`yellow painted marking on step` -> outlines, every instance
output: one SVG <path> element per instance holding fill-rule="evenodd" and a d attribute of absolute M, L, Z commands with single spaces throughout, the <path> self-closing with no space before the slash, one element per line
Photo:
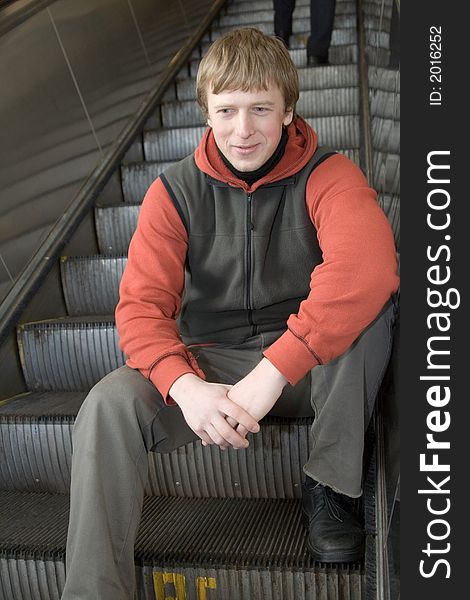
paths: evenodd
<path fill-rule="evenodd" d="M 156 600 L 186 600 L 186 591 L 185 576 L 181 574 L 161 572 L 155 571 L 153 574 L 155 597 L 156 595 Z M 167 596 L 164 588 L 165 584 L 173 584 L 176 592 L 176 596 Z"/>
<path fill-rule="evenodd" d="M 207 588 L 212 589 L 216 589 L 216 579 L 212 577 L 203 577 L 201 576 L 196 578 L 196 582 L 197 594 L 198 600 L 207 600 Z"/>

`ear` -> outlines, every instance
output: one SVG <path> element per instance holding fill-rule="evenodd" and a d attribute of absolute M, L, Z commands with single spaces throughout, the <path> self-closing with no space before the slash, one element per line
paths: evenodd
<path fill-rule="evenodd" d="M 283 120 L 283 125 L 287 127 L 293 120 L 293 109 L 287 109 L 285 113 L 285 116 Z"/>
<path fill-rule="evenodd" d="M 211 118 L 210 120 L 209 115 L 206 120 L 206 122 L 207 126 L 212 127 Z"/>

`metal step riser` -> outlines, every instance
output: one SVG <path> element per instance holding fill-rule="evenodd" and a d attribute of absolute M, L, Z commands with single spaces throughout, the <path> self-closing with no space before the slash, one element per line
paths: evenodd
<path fill-rule="evenodd" d="M 253 1 L 245 0 L 240 2 L 236 1 L 230 2 L 226 8 L 222 11 L 222 15 L 226 14 L 229 15 L 234 14 L 247 13 L 272 10 L 273 6 L 272 0 L 255 0 Z M 363 9 L 366 15 L 372 14 L 378 17 L 382 15 L 390 20 L 392 11 L 392 2 L 388 1 L 384 3 L 371 0 L 363 3 Z M 343 14 L 354 11 L 356 6 L 355 2 L 348 0 L 337 0 L 336 5 L 336 15 Z M 297 0 L 295 4 L 295 11 L 310 6 L 310 0 Z"/>
<path fill-rule="evenodd" d="M 301 91 L 297 105 L 295 110 L 304 117 L 319 117 L 357 114 L 359 110 L 359 93 L 357 89 L 348 87 L 317 90 Z M 204 125 L 202 113 L 196 101 L 189 101 L 162 105 L 162 122 L 164 127 L 183 127 Z"/>
<path fill-rule="evenodd" d="M 332 33 L 331 46 L 340 46 L 352 44 L 357 44 L 357 39 L 356 26 L 355 23 L 349 27 L 339 28 L 335 28 Z M 310 32 L 310 23 L 309 19 L 293 20 L 292 36 L 293 40 L 299 46 L 302 42 L 297 38 L 300 36 L 304 37 L 303 43 L 305 44 Z M 273 21 L 269 22 L 256 22 L 251 25 L 266 34 L 272 36 L 274 35 L 274 26 Z M 211 32 L 211 40 L 214 41 L 236 27 L 221 27 L 219 28 L 213 28 Z M 368 33 L 374 41 L 374 45 L 382 39 L 381 31 L 376 37 L 375 32 L 371 31 Z M 384 44 L 378 43 L 379 46 L 388 47 Z M 384 41 L 386 38 L 386 34 L 383 34 Z M 354 15 L 351 20 L 354 21 Z"/>
<path fill-rule="evenodd" d="M 396 194 L 400 194 L 400 156 L 397 154 L 390 154 L 379 152 L 374 152 L 374 177 L 373 186 L 379 193 Z"/>
<path fill-rule="evenodd" d="M 163 582 L 179 585 L 181 595 L 176 597 L 188 600 L 214 599 L 221 600 L 264 600 L 268 599 L 279 600 L 365 600 L 365 577 L 359 573 L 352 574 L 339 572 L 329 573 L 318 573 L 276 569 L 228 569 L 207 567 L 193 568 L 182 568 L 178 565 L 165 564 L 164 568 L 157 565 L 144 567 L 138 575 L 140 598 L 162 600 L 167 597 L 161 591 Z"/>
<path fill-rule="evenodd" d="M 137 583 L 136 598 L 140 600 L 164 600 L 170 598 L 165 592 L 170 588 L 179 590 L 176 598 L 188 600 L 208 600 L 212 598 L 219 600 L 265 600 L 269 598 L 287 600 L 363 600 L 365 596 L 365 576 L 359 573 L 338 572 L 322 573 L 265 569 L 218 569 L 210 567 L 184 568 L 177 564 L 166 564 L 136 567 L 136 579 Z M 59 600 L 65 585 L 65 560 L 49 560 L 13 558 L 0 558 L 0 598 L 7 600 L 39 600 L 37 599 Z"/>
<path fill-rule="evenodd" d="M 0 599 L 5 600 L 60 600 L 65 583 L 65 560 L 45 560 L 30 558 L 5 558 L 0 555 Z"/>
<path fill-rule="evenodd" d="M 370 103 L 370 111 L 372 118 L 376 117 L 398 121 L 400 120 L 400 93 L 385 92 L 381 90 L 376 90 L 369 93 Z"/>
<path fill-rule="evenodd" d="M 123 179 L 122 183 L 125 190 L 125 200 L 132 203 L 141 202 L 152 182 L 169 166 L 175 162 L 169 162 L 153 163 L 149 162 L 129 166 L 122 170 Z M 343 153 L 359 165 L 359 149 L 338 149 L 339 152 Z M 106 231 L 108 237 L 113 236 L 114 240 L 120 233 L 113 234 L 112 227 L 110 223 Z M 124 246 L 124 242 L 119 242 L 119 247 Z M 126 245 L 123 251 L 126 252 Z M 116 245 L 115 240 L 112 244 Z"/>
<path fill-rule="evenodd" d="M 302 465 L 306 463 L 310 450 L 310 424 L 305 420 L 292 419 L 290 423 L 271 424 L 262 422 L 261 431 L 255 436 L 249 434 L 250 447 L 245 450 L 228 449 L 224 452 L 217 446 L 204 447 L 200 442 L 193 442 L 170 453 L 149 453 L 149 479 L 145 493 L 150 496 L 233 498 L 300 498 L 303 478 Z M 67 422 L 12 421 L 0 423 L 0 441 L 4 450 L 4 454 L 0 467 L 0 490 L 69 494 L 70 482 L 73 422 L 70 418 Z"/>
<path fill-rule="evenodd" d="M 152 182 L 164 171 L 176 161 L 169 161 L 167 162 L 149 162 L 138 164 L 134 164 L 121 167 L 121 178 L 124 200 L 125 202 L 134 203 L 141 203 L 144 198 L 147 191 Z"/>
<path fill-rule="evenodd" d="M 392 70 L 379 67 L 370 67 L 368 70 L 368 80 L 371 93 L 375 90 L 381 90 L 385 92 L 398 93 L 400 92 L 400 74 L 398 70 Z"/>
<path fill-rule="evenodd" d="M 35 391 L 86 391 L 111 371 L 123 365 L 125 361 L 123 353 L 118 349 L 118 335 L 114 324 L 109 323 L 100 324 L 78 324 L 74 327 L 69 326 L 39 325 L 29 329 L 19 328 L 18 339 L 24 374 L 28 389 Z"/>
<path fill-rule="evenodd" d="M 180 159 L 192 153 L 195 149 L 205 129 L 196 127 L 157 131 L 159 130 L 144 132 L 144 147 L 147 160 L 160 161 L 166 161 Z M 354 116 L 338 117 L 321 117 L 313 119 L 306 119 L 315 129 L 319 137 L 320 143 L 329 145 L 335 148 L 359 148 L 359 117 Z"/>
<path fill-rule="evenodd" d="M 357 67 L 353 65 L 331 65 L 319 69 L 307 68 L 305 67 L 298 70 L 300 90 L 313 90 L 317 89 L 354 87 L 358 85 Z M 196 85 L 194 77 L 177 82 L 177 96 L 180 101 L 190 100 L 194 100 L 196 96 Z M 374 75 L 378 85 L 383 80 L 382 86 L 391 85 L 383 76 Z M 392 87 L 389 91 L 393 91 L 396 88 Z M 378 69 L 374 68 L 375 72 Z"/>
<path fill-rule="evenodd" d="M 228 31 L 232 28 L 251 26 L 255 23 L 254 27 L 264 26 L 274 34 L 274 28 L 273 24 L 274 16 L 274 12 L 272 11 L 260 11 L 249 13 L 234 15 L 229 15 L 220 18 L 219 22 L 215 24 L 212 31 L 217 33 Z M 293 32 L 304 32 L 309 33 L 310 23 L 310 12 L 309 7 L 300 7 L 293 12 L 292 29 Z M 356 28 L 356 17 L 353 12 L 352 14 L 337 15 L 334 22 L 334 29 L 339 30 Z M 371 29 L 375 24 L 377 29 L 380 27 L 380 19 L 374 19 L 367 23 Z M 382 23 L 384 29 L 387 23 Z"/>
<path fill-rule="evenodd" d="M 323 145 L 327 145 L 333 148 L 359 148 L 360 143 L 359 128 L 359 117 L 334 117 L 330 118 L 305 119 L 315 130 L 318 136 L 319 143 Z"/>
<path fill-rule="evenodd" d="M 385 119 L 377 117 L 373 117 L 371 120 L 371 127 L 372 143 L 375 150 L 385 153 L 399 154 L 400 150 L 400 122 L 389 119 Z"/>
<path fill-rule="evenodd" d="M 391 225 L 394 236 L 397 249 L 400 247 L 400 196 L 395 194 L 391 195 L 379 194 L 378 199 L 379 204 L 384 211 Z"/>
<path fill-rule="evenodd" d="M 62 286 L 68 312 L 70 316 L 101 314 L 112 314 L 119 298 L 119 284 L 128 258 L 119 257 L 113 258 L 98 258 L 92 257 L 87 259 L 62 260 L 61 265 Z"/>
<path fill-rule="evenodd" d="M 357 63 L 358 50 L 356 44 L 352 45 L 335 46 L 331 46 L 329 52 L 329 62 L 333 65 L 348 65 L 352 63 Z M 302 48 L 290 50 L 290 54 L 294 64 L 298 68 L 302 68 L 307 66 L 307 57 L 304 44 Z M 379 48 L 377 55 L 375 49 L 368 48 L 368 57 L 373 54 L 374 60 L 372 64 L 380 66 L 384 66 L 388 64 L 389 52 Z M 196 77 L 200 61 L 194 59 L 190 64 L 190 77 Z M 325 67 L 312 68 L 317 72 Z"/>
<path fill-rule="evenodd" d="M 144 132 L 144 149 L 146 160 L 155 161 L 164 161 L 179 160 L 192 153 L 197 146 L 205 130 L 205 127 L 196 127 L 192 128 L 186 128 L 158 131 L 159 130 Z"/>
<path fill-rule="evenodd" d="M 101 253 L 107 255 L 118 255 L 127 254 L 128 246 L 137 224 L 138 217 L 140 210 L 140 205 L 125 205 L 117 207 L 95 208 L 95 222 L 99 248 Z"/>

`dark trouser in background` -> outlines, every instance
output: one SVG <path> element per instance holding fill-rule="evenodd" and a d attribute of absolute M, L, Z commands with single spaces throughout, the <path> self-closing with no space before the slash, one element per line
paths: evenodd
<path fill-rule="evenodd" d="M 327 56 L 331 40 L 334 21 L 336 0 L 311 0 L 310 5 L 310 34 L 307 44 L 307 54 L 310 56 Z M 295 6 L 295 0 L 273 0 L 274 10 L 274 27 L 275 35 L 285 39 L 292 34 L 292 17 Z"/>
<path fill-rule="evenodd" d="M 198 438 L 186 424 L 178 406 L 166 406 L 156 388 L 137 371 L 124 366 L 108 375 L 93 388 L 85 400 L 74 426 L 70 517 L 66 556 L 66 583 L 62 600 L 129 600 L 134 597 L 135 581 L 134 548 L 148 475 L 148 451 L 167 452 Z M 313 478 L 347 495 L 355 497 L 361 495 L 364 434 L 372 412 L 376 395 L 388 363 L 391 349 L 394 306 L 390 302 L 377 318 L 343 355 L 326 365 L 316 367 L 294 387 L 287 385 L 271 413 L 280 416 L 304 416 L 316 414 L 311 432 L 313 447 L 304 471 Z M 255 336 L 238 346 L 191 347 L 209 381 L 235 383 L 253 368 L 262 357 L 262 351 L 280 335 L 276 333 Z"/>

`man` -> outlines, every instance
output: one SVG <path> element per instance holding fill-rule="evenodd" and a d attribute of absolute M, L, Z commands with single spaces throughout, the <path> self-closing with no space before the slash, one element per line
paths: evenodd
<path fill-rule="evenodd" d="M 307 41 L 307 62 L 308 66 L 319 66 L 328 65 L 329 51 L 334 23 L 336 0 L 310 0 L 310 34 Z M 290 37 L 292 33 L 292 24 L 293 12 L 295 8 L 295 0 L 273 0 L 274 14 L 274 27 L 275 35 L 282 39 L 286 46 L 289 47 Z"/>
<path fill-rule="evenodd" d="M 303 508 L 308 528 L 308 545 L 316 560 L 342 562 L 360 559 L 364 549 L 364 534 L 352 508 L 353 499 L 361 495 L 362 459 L 364 432 L 389 355 L 393 308 L 390 298 L 398 286 L 396 257 L 391 229 L 361 171 L 343 155 L 317 152 L 317 135 L 294 111 L 299 92 L 297 72 L 283 43 L 251 28 L 232 31 L 215 42 L 201 63 L 197 81 L 197 97 L 209 125 L 195 153 L 170 168 L 152 184 L 144 200 L 121 285 L 116 317 L 121 346 L 128 357 L 127 365 L 105 377 L 88 395 L 75 424 L 66 584 L 63 599 L 95 597 L 117 599 L 132 598 L 135 587 L 133 553 L 147 476 L 149 449 L 166 452 L 200 437 L 204 445 L 239 448 L 247 447 L 246 433 L 259 431 L 259 420 L 268 413 L 298 415 L 314 410 L 313 450 L 306 465 Z"/>

